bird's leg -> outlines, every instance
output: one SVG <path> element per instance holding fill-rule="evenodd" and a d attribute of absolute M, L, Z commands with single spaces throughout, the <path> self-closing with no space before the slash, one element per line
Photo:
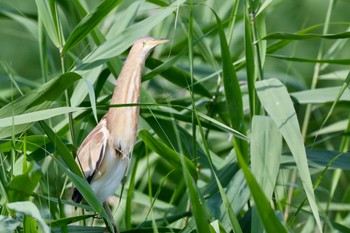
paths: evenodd
<path fill-rule="evenodd" d="M 115 221 L 111 210 L 107 202 L 103 202 L 103 205 L 105 209 L 109 219 L 112 224 L 113 228 L 115 229 L 111 230 L 113 229 L 109 229 L 112 231 L 110 232 L 119 233 L 117 226 Z M 105 220 L 107 228 L 109 228 L 108 224 Z"/>

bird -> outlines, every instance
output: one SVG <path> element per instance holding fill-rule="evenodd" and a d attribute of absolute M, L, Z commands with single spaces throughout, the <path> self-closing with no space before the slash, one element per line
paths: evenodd
<path fill-rule="evenodd" d="M 109 197 L 113 195 L 124 177 L 129 166 L 133 147 L 136 141 L 138 124 L 139 110 L 140 94 L 142 71 L 146 60 L 152 50 L 159 45 L 168 42 L 168 39 L 158 39 L 150 37 L 143 37 L 136 40 L 132 46 L 119 75 L 117 81 L 112 97 L 110 101 L 110 105 L 137 104 L 132 106 L 110 107 L 107 112 L 92 131 L 88 135 L 83 141 L 78 150 L 77 155 L 75 160 L 98 199 L 104 205 L 113 223 L 113 217 L 106 201 Z M 83 198 L 78 189 L 74 187 L 72 196 L 72 200 L 77 203 L 81 202 Z"/>

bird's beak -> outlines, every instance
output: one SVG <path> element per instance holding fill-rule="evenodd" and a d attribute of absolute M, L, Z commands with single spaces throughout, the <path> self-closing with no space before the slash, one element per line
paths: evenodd
<path fill-rule="evenodd" d="M 171 40 L 164 38 L 158 38 L 160 39 L 155 39 L 147 42 L 147 44 L 151 46 L 155 46 L 165 43 L 169 42 Z"/>

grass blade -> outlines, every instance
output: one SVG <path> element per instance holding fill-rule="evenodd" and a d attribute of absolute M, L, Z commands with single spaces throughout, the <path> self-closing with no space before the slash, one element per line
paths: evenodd
<path fill-rule="evenodd" d="M 294 57 L 289 57 L 281 55 L 275 55 L 269 54 L 268 56 L 273 58 L 290 61 L 308 63 L 325 63 L 332 64 L 345 65 L 349 65 L 350 63 L 350 59 L 313 59 Z"/>
<path fill-rule="evenodd" d="M 293 104 L 287 91 L 283 84 L 278 79 L 270 79 L 256 82 L 256 89 L 260 100 L 264 108 L 274 121 L 290 149 L 296 162 L 299 174 L 301 180 L 311 209 L 320 231 L 322 232 L 321 223 L 312 183 L 304 145 L 297 117 L 294 109 Z"/>
<path fill-rule="evenodd" d="M 32 202 L 28 201 L 24 201 L 22 202 L 18 202 L 8 203 L 7 206 L 8 208 L 13 210 L 17 212 L 25 214 L 26 216 L 30 216 L 37 220 L 40 224 L 43 231 L 43 232 L 48 233 L 50 233 L 50 229 L 45 222 L 40 213 L 38 208 Z"/>
<path fill-rule="evenodd" d="M 311 33 L 307 34 L 303 34 L 283 33 L 272 33 L 267 35 L 263 38 L 261 39 L 266 40 L 274 40 L 278 39 L 283 40 L 299 40 L 318 39 L 320 38 L 325 39 L 343 39 L 350 38 L 350 32 L 348 31 L 345 32 L 333 34 L 313 34 Z"/>
<path fill-rule="evenodd" d="M 221 21 L 214 11 L 213 12 L 215 15 L 218 26 L 220 39 L 220 44 L 222 56 L 222 63 L 224 86 L 226 99 L 226 103 L 227 107 L 231 120 L 231 124 L 234 129 L 245 135 L 246 131 L 244 123 L 243 107 L 242 96 L 238 79 L 234 66 L 232 61 L 230 52 L 223 29 Z M 245 161 L 249 161 L 248 154 L 248 146 L 247 142 L 236 137 L 235 136 L 234 142 L 236 153 L 240 154 L 244 157 Z"/>
<path fill-rule="evenodd" d="M 307 90 L 291 93 L 291 95 L 295 101 L 296 100 L 299 104 L 310 104 L 308 103 L 317 104 L 322 104 L 332 102 L 339 98 L 340 101 L 350 101 L 350 93 L 349 89 L 343 89 L 343 87 L 337 86 L 333 87 L 330 87 L 320 88 L 309 90 Z"/>
<path fill-rule="evenodd" d="M 36 6 L 37 4 L 38 14 L 40 15 L 39 19 L 41 19 L 43 24 L 44 24 L 46 31 L 54 45 L 58 48 L 62 48 L 62 36 L 61 27 L 58 20 L 57 19 L 57 15 L 55 11 L 57 11 L 56 6 L 55 7 L 56 2 L 49 0 L 47 1 L 35 0 Z"/>
<path fill-rule="evenodd" d="M 238 156 L 239 164 L 245 176 L 248 185 L 252 194 L 256 206 L 257 212 L 258 212 L 265 229 L 267 233 L 288 233 L 287 229 L 282 224 L 271 207 L 269 201 L 266 197 L 263 191 L 250 171 L 243 158 L 239 154 Z"/>
<path fill-rule="evenodd" d="M 245 41 L 246 63 L 247 80 L 248 84 L 249 100 L 250 113 L 251 117 L 255 115 L 256 105 L 256 95 L 254 83 L 256 78 L 255 69 L 254 49 L 253 45 L 252 30 L 250 20 L 250 16 L 247 9 L 246 8 L 245 15 L 245 28 L 244 26 L 245 32 L 245 38 L 244 36 Z"/>
<path fill-rule="evenodd" d="M 82 19 L 78 25 L 77 25 L 68 38 L 61 52 L 63 56 L 67 51 L 69 51 L 70 50 L 85 38 L 97 25 L 99 23 L 107 16 L 109 12 L 122 2 L 121 0 L 105 0 L 99 5 L 91 12 Z"/>
<path fill-rule="evenodd" d="M 251 166 L 252 172 L 257 182 L 260 186 L 265 195 L 268 200 L 272 201 L 272 196 L 280 166 L 280 159 L 282 151 L 282 137 L 277 128 L 275 124 L 270 117 L 260 116 L 254 116 L 252 123 L 252 131 L 250 148 L 251 152 Z M 256 211 L 254 207 L 252 215 L 252 232 L 263 232 L 262 222 L 260 220 Z"/>
<path fill-rule="evenodd" d="M 38 121 L 48 119 L 56 116 L 65 114 L 77 111 L 83 110 L 86 108 L 74 107 L 59 107 L 57 108 L 34 111 L 33 112 L 21 114 L 11 117 L 0 118 L 0 127 L 6 127 L 24 124 L 33 123 L 37 122 Z"/>
<path fill-rule="evenodd" d="M 0 118 L 13 117 L 21 114 L 28 113 L 40 110 L 47 109 L 53 101 L 54 101 L 70 86 L 76 81 L 81 78 L 78 74 L 74 73 L 66 73 L 56 77 L 38 88 L 33 90 L 11 102 L 0 109 Z M 17 134 L 24 131 L 30 127 L 33 123 L 27 123 L 29 124 L 18 125 L 14 127 L 0 127 L 0 139 L 10 136 L 13 134 Z"/>

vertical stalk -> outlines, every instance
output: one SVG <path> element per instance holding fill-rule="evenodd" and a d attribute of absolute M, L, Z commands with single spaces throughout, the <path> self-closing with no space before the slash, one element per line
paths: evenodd
<path fill-rule="evenodd" d="M 232 37 L 235 23 L 238 7 L 239 1 L 241 0 L 235 0 L 234 4 L 232 8 L 231 17 L 230 15 L 229 31 L 228 37 L 227 41 L 228 39 L 228 44 L 231 45 L 232 41 Z"/>
<path fill-rule="evenodd" d="M 197 153 L 196 132 L 196 125 L 195 121 L 196 117 L 196 108 L 194 94 L 193 88 L 194 84 L 193 64 L 193 32 L 192 7 L 192 1 L 190 1 L 190 6 L 189 25 L 189 36 L 188 40 L 189 56 L 189 64 L 191 80 L 191 85 L 190 89 L 191 93 L 192 109 L 192 128 L 193 142 L 192 140 L 193 148 L 193 158 L 191 159 L 195 160 Z M 193 162 L 196 163 L 195 161 Z"/>
<path fill-rule="evenodd" d="M 68 113 L 69 126 L 70 136 L 70 140 L 74 145 L 75 141 L 75 134 L 73 118 L 73 113 Z M 69 107 L 71 106 L 68 90 L 69 89 L 65 90 L 65 94 L 66 106 Z M 62 73 L 65 73 L 64 57 L 62 55 L 61 57 L 61 65 Z"/>
<path fill-rule="evenodd" d="M 256 13 L 257 9 L 256 5 L 260 2 L 258 1 L 254 1 L 250 0 L 248 6 L 246 6 L 247 9 L 245 26 L 246 48 L 246 56 L 247 68 L 248 84 L 250 105 L 251 117 L 255 115 L 260 113 L 261 109 L 259 101 L 256 101 L 255 85 L 255 81 L 264 79 L 263 65 L 263 61 L 261 51 L 261 46 L 260 46 L 258 30 L 256 21 L 257 17 Z"/>
<path fill-rule="evenodd" d="M 309 123 L 311 115 L 312 108 L 312 104 L 308 104 L 306 108 L 305 116 L 303 121 L 302 130 L 302 134 L 303 138 L 306 138 Z M 326 34 L 328 31 L 329 24 L 332 12 L 332 10 L 334 6 L 334 0 L 329 0 L 329 4 L 323 29 L 323 34 Z M 316 63 L 314 69 L 314 71 L 310 89 L 315 89 L 316 87 L 319 75 L 321 63 Z M 323 43 L 321 40 L 320 47 L 317 57 L 318 60 L 322 59 L 323 55 Z"/>

